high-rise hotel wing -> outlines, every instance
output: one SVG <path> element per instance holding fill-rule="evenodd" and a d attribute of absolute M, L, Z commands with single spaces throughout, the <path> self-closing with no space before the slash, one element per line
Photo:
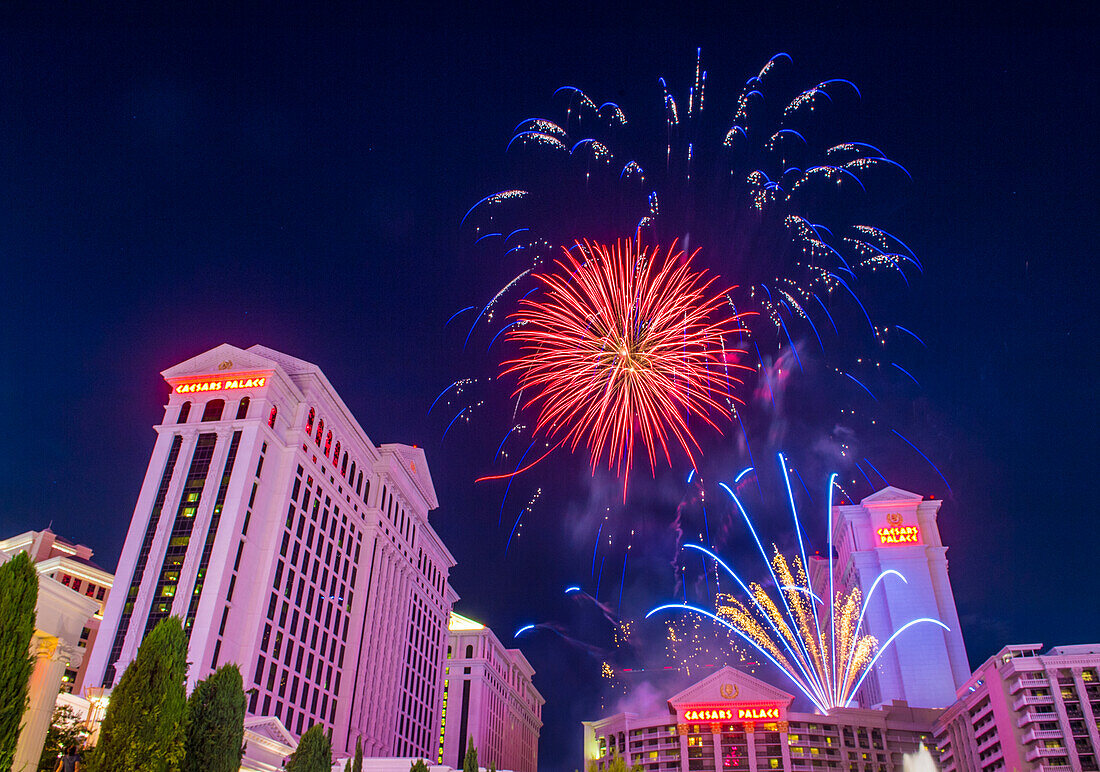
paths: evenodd
<path fill-rule="evenodd" d="M 433 756 L 437 753 L 443 665 L 449 615 L 456 596 L 447 581 L 454 560 L 429 523 L 427 514 L 438 504 L 423 450 L 401 444 L 374 445 L 317 366 L 261 346 L 242 349 L 225 344 L 162 372 L 170 392 L 124 546 L 97 643 L 91 655 L 86 683 L 113 686 L 154 624 L 172 614 L 182 619 L 189 638 L 189 686 L 223 664 L 238 663 L 250 693 L 248 713 L 277 719 L 296 737 L 314 723 L 332 731 L 334 751 L 351 752 L 360 737 L 368 756 Z"/>

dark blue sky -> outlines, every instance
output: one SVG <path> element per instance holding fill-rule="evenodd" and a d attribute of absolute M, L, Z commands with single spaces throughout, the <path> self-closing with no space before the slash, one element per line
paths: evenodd
<path fill-rule="evenodd" d="M 712 79 L 739 83 L 778 50 L 790 52 L 806 85 L 826 77 L 849 77 L 862 88 L 859 130 L 904 163 L 915 177 L 892 214 L 927 268 L 910 301 L 927 348 L 917 414 L 931 427 L 922 435 L 954 489 L 940 519 L 972 666 L 1008 642 L 1076 643 L 1100 639 L 1091 576 L 1097 506 L 1089 491 L 1096 469 L 1095 155 L 1094 26 L 1086 19 L 938 15 L 909 19 L 868 11 L 806 13 L 789 6 L 674 14 L 622 6 L 595 13 L 562 9 L 539 19 L 527 6 L 444 18 L 411 9 L 380 18 L 368 14 L 188 16 L 6 14 L 0 26 L 0 257 L 4 267 L 0 399 L 14 419 L 0 439 L 0 534 L 45 526 L 90 545 L 107 568 L 117 560 L 166 393 L 158 371 L 219 343 L 261 343 L 320 364 L 375 442 L 402 441 L 426 447 L 442 505 L 432 519 L 459 562 L 452 576 L 462 611 L 490 623 L 506 642 L 522 623 L 562 617 L 561 586 L 588 575 L 564 514 L 588 508 L 593 496 L 572 467 L 546 470 L 553 506 L 535 511 L 525 547 L 503 556 L 499 489 L 474 488 L 472 478 L 485 471 L 472 428 L 440 445 L 443 422 L 424 413 L 439 390 L 456 377 L 453 338 L 441 332 L 449 315 L 495 291 L 461 249 L 458 221 L 473 202 L 502 186 L 504 148 L 517 121 L 546 111 L 554 88 L 568 82 L 612 99 L 673 73 L 686 83 L 695 47 L 702 45 Z M 596 665 L 552 636 L 534 636 L 522 644 L 548 697 L 542 755 L 547 770 L 579 764 L 579 719 L 593 717 Z M 925 470 L 896 469 L 897 485 L 944 495 Z M 662 528 L 671 512 L 638 504 Z M 638 608 L 661 599 L 635 590 Z"/>

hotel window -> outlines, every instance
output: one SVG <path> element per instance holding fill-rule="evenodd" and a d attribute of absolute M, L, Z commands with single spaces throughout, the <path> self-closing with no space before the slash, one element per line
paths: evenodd
<path fill-rule="evenodd" d="M 315 418 L 315 410 L 311 407 L 308 414 L 305 430 L 307 436 L 310 436 L 312 434 L 313 426 Z"/>
<path fill-rule="evenodd" d="M 324 428 L 324 422 L 321 418 L 318 422 L 316 434 L 315 439 L 315 444 L 320 445 L 323 434 Z"/>
<path fill-rule="evenodd" d="M 240 400 L 236 416 L 238 420 L 246 418 L 247 416 L 250 400 L 250 399 L 247 395 Z"/>
<path fill-rule="evenodd" d="M 269 428 L 274 428 L 275 422 L 278 412 L 277 406 L 273 405 L 269 415 L 268 424 Z"/>
<path fill-rule="evenodd" d="M 348 454 L 345 452 L 343 455 L 341 466 L 341 474 L 345 476 L 347 471 L 348 465 Z"/>
<path fill-rule="evenodd" d="M 186 423 L 189 413 L 191 405 L 191 401 L 186 401 L 181 405 L 177 421 L 180 424 Z"/>
<path fill-rule="evenodd" d="M 324 455 L 328 457 L 332 446 L 332 442 L 333 436 L 331 430 L 327 432 L 325 440 L 324 451 Z"/>
<path fill-rule="evenodd" d="M 332 458 L 334 468 L 338 465 L 340 457 L 341 448 L 341 444 L 338 440 L 335 444 L 335 449 Z"/>
<path fill-rule="evenodd" d="M 201 420 L 204 422 L 221 420 L 223 415 L 225 404 L 225 400 L 221 399 L 215 399 L 207 402 L 204 408 L 204 412 Z"/>

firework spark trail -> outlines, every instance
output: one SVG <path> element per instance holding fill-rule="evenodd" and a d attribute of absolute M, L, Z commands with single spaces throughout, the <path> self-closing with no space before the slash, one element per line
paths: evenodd
<path fill-rule="evenodd" d="M 799 542 L 799 554 L 790 560 L 776 550 L 770 561 L 744 508 L 729 486 L 720 483 L 741 512 L 757 544 L 785 610 L 781 610 L 764 588 L 756 583 L 746 584 L 720 557 L 701 545 L 684 545 L 708 555 L 731 576 L 749 599 L 749 605 L 734 599 L 714 613 L 685 602 L 660 605 L 649 612 L 647 618 L 666 610 L 688 611 L 709 618 L 732 631 L 780 669 L 822 712 L 850 705 L 866 677 L 884 651 L 905 631 L 918 624 L 931 623 L 948 630 L 938 619 L 916 618 L 902 625 L 880 647 L 876 637 L 861 633 L 865 614 L 879 584 L 892 575 L 906 582 L 903 575 L 891 568 L 881 572 L 864 597 L 858 587 L 846 593 L 835 591 L 834 580 L 832 493 L 837 475 L 830 475 L 828 497 L 828 545 L 829 601 L 825 601 L 814 594 L 810 582 L 801 527 L 791 488 L 786 458 L 778 454 Z"/>
<path fill-rule="evenodd" d="M 524 323 L 509 330 L 508 338 L 520 346 L 520 356 L 502 363 L 503 374 L 518 377 L 516 392 L 529 392 L 524 408 L 539 407 L 534 431 L 568 444 L 572 452 L 583 443 L 590 452 L 592 470 L 602 463 L 622 476 L 625 498 L 636 442 L 644 446 L 652 470 L 656 470 L 658 450 L 671 466 L 670 442 L 677 442 L 692 462 L 699 445 L 687 422 L 692 414 L 718 430 L 710 414 L 727 414 L 717 399 L 731 393 L 728 367 L 750 369 L 727 358 L 744 352 L 726 350 L 722 338 L 738 330 L 737 318 L 725 311 L 724 293 L 710 293 L 715 280 L 691 269 L 691 258 L 672 246 L 665 255 L 642 246 L 640 236 L 611 246 L 578 241 L 583 262 L 564 249 L 564 260 L 557 261 L 560 271 L 537 276 L 544 289 L 542 298 L 521 300 L 514 318 Z"/>

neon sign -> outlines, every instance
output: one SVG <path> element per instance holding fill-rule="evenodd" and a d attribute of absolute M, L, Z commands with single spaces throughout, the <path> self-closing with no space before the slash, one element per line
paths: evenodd
<path fill-rule="evenodd" d="M 895 526 L 877 529 L 877 534 L 880 545 L 887 546 L 910 544 L 920 544 L 920 532 L 918 526 Z"/>
<path fill-rule="evenodd" d="M 781 707 L 774 705 L 759 705 L 755 706 L 735 707 L 705 707 L 686 710 L 683 715 L 686 722 L 747 721 L 772 719 L 777 720 L 781 718 Z"/>
<path fill-rule="evenodd" d="M 226 378 L 216 378 L 208 376 L 199 379 L 177 384 L 174 388 L 174 393 L 181 394 L 251 388 L 259 388 L 265 386 L 268 375 L 262 374 L 248 373 Z"/>
<path fill-rule="evenodd" d="M 732 720 L 734 712 L 730 709 L 706 709 L 704 710 L 689 710 L 685 712 L 684 717 L 686 721 L 711 721 Z"/>

